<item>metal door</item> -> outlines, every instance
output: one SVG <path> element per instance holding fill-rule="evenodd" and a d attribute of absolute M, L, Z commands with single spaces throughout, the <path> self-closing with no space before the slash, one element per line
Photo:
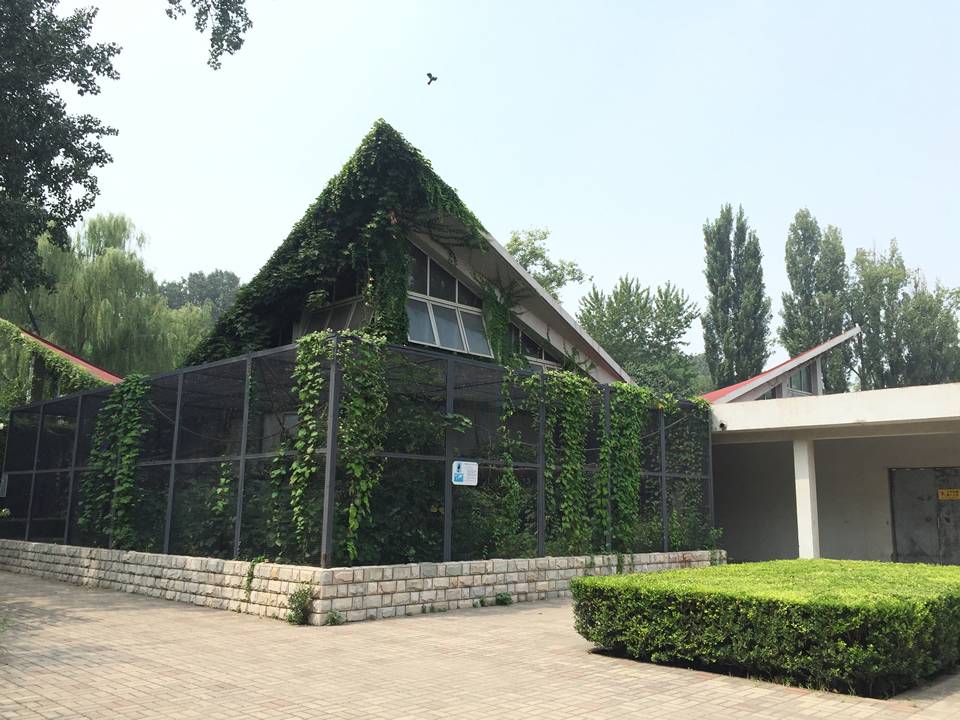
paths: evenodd
<path fill-rule="evenodd" d="M 914 562 L 960 564 L 960 468 L 912 468 L 890 470 L 893 519 L 895 559 L 901 562 Z"/>

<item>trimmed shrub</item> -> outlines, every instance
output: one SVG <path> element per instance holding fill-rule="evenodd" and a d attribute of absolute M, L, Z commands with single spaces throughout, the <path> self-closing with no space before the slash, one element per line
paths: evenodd
<path fill-rule="evenodd" d="M 652 574 L 573 578 L 571 582 L 577 631 L 597 646 L 641 660 L 757 676 L 779 681 L 876 697 L 888 697 L 956 664 L 960 655 L 960 567 L 824 560 L 790 560 L 678 570 Z"/>

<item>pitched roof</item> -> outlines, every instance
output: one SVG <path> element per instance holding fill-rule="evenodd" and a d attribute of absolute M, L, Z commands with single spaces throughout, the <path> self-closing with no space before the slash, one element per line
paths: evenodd
<path fill-rule="evenodd" d="M 187 358 L 187 364 L 199 364 L 281 344 L 282 335 L 314 297 L 332 284 L 342 267 L 363 263 L 373 279 L 375 297 L 392 297 L 397 291 L 397 286 L 376 287 L 398 262 L 405 262 L 406 245 L 399 244 L 407 232 L 423 233 L 450 249 L 474 250 L 497 258 L 507 275 L 527 285 L 544 310 L 583 344 L 591 361 L 610 368 L 614 375 L 628 382 L 630 377 L 488 233 L 451 187 L 434 172 L 430 162 L 383 119 L 377 121 L 343 168 L 330 182 L 257 275 L 238 292 L 233 306 L 222 315 L 211 332 Z M 406 342 L 405 305 L 388 302 L 376 310 L 373 325 L 393 342 Z"/>
<path fill-rule="evenodd" d="M 852 338 L 862 331 L 858 325 L 853 328 L 771 368 L 755 376 L 734 384 L 706 393 L 702 397 L 709 402 L 714 404 L 730 402 L 757 387 L 770 382 L 781 376 L 789 374 L 794 370 Z"/>
<path fill-rule="evenodd" d="M 18 328 L 23 336 L 30 341 L 37 343 L 54 353 L 62 357 L 71 363 L 82 369 L 92 376 L 108 384 L 118 384 L 122 382 L 122 378 L 115 375 L 86 361 L 63 348 L 49 341 L 22 328 Z"/>

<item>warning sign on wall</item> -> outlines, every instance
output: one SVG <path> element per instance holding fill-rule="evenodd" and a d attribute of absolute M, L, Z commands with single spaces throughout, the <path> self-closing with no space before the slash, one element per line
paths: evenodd
<path fill-rule="evenodd" d="M 938 500 L 960 500 L 960 488 L 942 488 L 938 490 Z"/>

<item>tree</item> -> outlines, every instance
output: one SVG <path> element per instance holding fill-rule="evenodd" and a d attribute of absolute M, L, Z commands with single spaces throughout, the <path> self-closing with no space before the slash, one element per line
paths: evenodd
<path fill-rule="evenodd" d="M 958 329 L 957 311 L 960 300 L 957 290 L 948 290 L 937 283 L 931 291 L 921 276 L 917 275 L 913 282 L 912 292 L 906 300 L 902 312 L 902 343 L 904 352 L 903 371 L 903 384 L 909 386 L 941 383 L 956 380 L 960 375 L 960 343 Z"/>
<path fill-rule="evenodd" d="M 750 229 L 741 206 L 734 221 L 731 204 L 725 204 L 716 220 L 706 222 L 703 227 L 706 258 L 705 274 L 709 293 L 707 311 L 701 318 L 703 326 L 706 358 L 715 385 L 722 386 L 734 383 L 760 373 L 769 355 L 768 342 L 771 302 L 765 291 L 762 267 L 762 255 L 756 233 Z"/>
<path fill-rule="evenodd" d="M 683 352 L 686 343 L 683 338 L 698 315 L 698 310 L 685 293 L 669 283 L 653 291 L 628 276 L 623 276 L 608 295 L 594 286 L 581 301 L 577 320 L 638 383 L 681 395 L 688 395 L 697 390 L 696 368 L 692 358 Z"/>
<path fill-rule="evenodd" d="M 194 23 L 196 30 L 202 34 L 210 27 L 210 49 L 208 65 L 215 69 L 219 69 L 221 65 L 220 59 L 224 53 L 233 54 L 242 47 L 244 41 L 243 34 L 253 26 L 246 9 L 246 0 L 189 0 L 194 12 Z M 185 0 L 167 0 L 169 7 L 165 10 L 168 17 L 175 19 L 186 14 Z"/>
<path fill-rule="evenodd" d="M 532 275 L 537 282 L 555 298 L 563 287 L 571 283 L 581 283 L 590 279 L 576 262 L 565 260 L 553 260 L 549 257 L 546 246 L 550 231 L 546 229 L 532 229 L 523 231 L 513 231 L 506 247 L 507 251 L 516 259 L 518 263 Z"/>
<path fill-rule="evenodd" d="M 190 349 L 211 326 L 210 309 L 190 305 L 174 310 L 168 307 L 151 272 L 145 268 L 140 254 L 145 238 L 128 218 L 118 215 L 101 215 L 88 220 L 66 251 L 42 237 L 38 248 L 45 270 L 55 281 L 55 291 L 18 285 L 0 297 L 0 316 L 29 329 L 119 376 L 139 372 L 152 373 L 177 367 Z"/>
<path fill-rule="evenodd" d="M 160 292 L 165 297 L 170 308 L 176 309 L 188 305 L 200 307 L 209 302 L 214 323 L 232 303 L 239 287 L 239 278 L 235 273 L 218 269 L 207 274 L 203 272 L 194 272 L 177 281 L 166 281 L 160 284 Z"/>
<path fill-rule="evenodd" d="M 70 243 L 67 231 L 93 203 L 99 189 L 92 170 L 108 163 L 111 159 L 100 143 L 103 137 L 117 132 L 90 115 L 70 115 L 59 91 L 64 86 L 82 95 L 99 94 L 99 78 L 118 78 L 111 60 L 121 49 L 113 43 L 88 43 L 96 9 L 79 9 L 62 18 L 55 13 L 59 0 L 6 0 L 0 15 L 0 293 L 18 283 L 30 289 L 49 281 L 43 271 L 37 249 L 37 238 L 45 232 L 51 244 L 64 248 Z"/>
<path fill-rule="evenodd" d="M 795 356 L 842 333 L 846 322 L 847 272 L 842 237 L 838 229 L 830 225 L 822 234 L 818 222 L 805 207 L 797 212 L 788 232 L 785 255 L 787 273 L 792 291 L 783 293 L 782 325 L 779 331 L 780 340 L 789 355 Z M 824 384 L 826 392 L 844 392 L 847 388 L 847 370 L 850 360 L 850 350 L 845 346 L 832 351 L 824 359 Z"/>
<path fill-rule="evenodd" d="M 16 283 L 31 289 L 51 282 L 43 272 L 37 242 L 42 234 L 54 245 L 65 249 L 69 244 L 68 232 L 93 205 L 99 189 L 94 172 L 112 160 L 101 144 L 102 139 L 117 132 L 90 114 L 69 114 L 60 92 L 65 88 L 80 95 L 97 95 L 101 78 L 118 79 L 112 60 L 121 50 L 115 43 L 90 43 L 89 39 L 97 10 L 92 8 L 77 9 L 63 16 L 57 13 L 60 0 L 4 0 L 0 14 L 0 294 Z M 210 67 L 219 68 L 221 55 L 235 53 L 243 45 L 243 35 L 251 26 L 244 0 L 190 0 L 196 29 L 204 34 L 210 28 Z M 186 14 L 186 0 L 167 0 L 167 15 L 172 18 Z"/>
<path fill-rule="evenodd" d="M 866 390 L 900 386 L 904 373 L 904 356 L 902 332 L 903 317 L 901 312 L 910 275 L 899 252 L 896 241 L 891 241 L 887 254 L 861 249 L 857 250 L 852 263 L 852 275 L 849 293 L 850 319 L 861 327 L 862 333 L 857 337 L 854 348 L 855 360 L 854 371 L 859 380 L 860 390 Z"/>

